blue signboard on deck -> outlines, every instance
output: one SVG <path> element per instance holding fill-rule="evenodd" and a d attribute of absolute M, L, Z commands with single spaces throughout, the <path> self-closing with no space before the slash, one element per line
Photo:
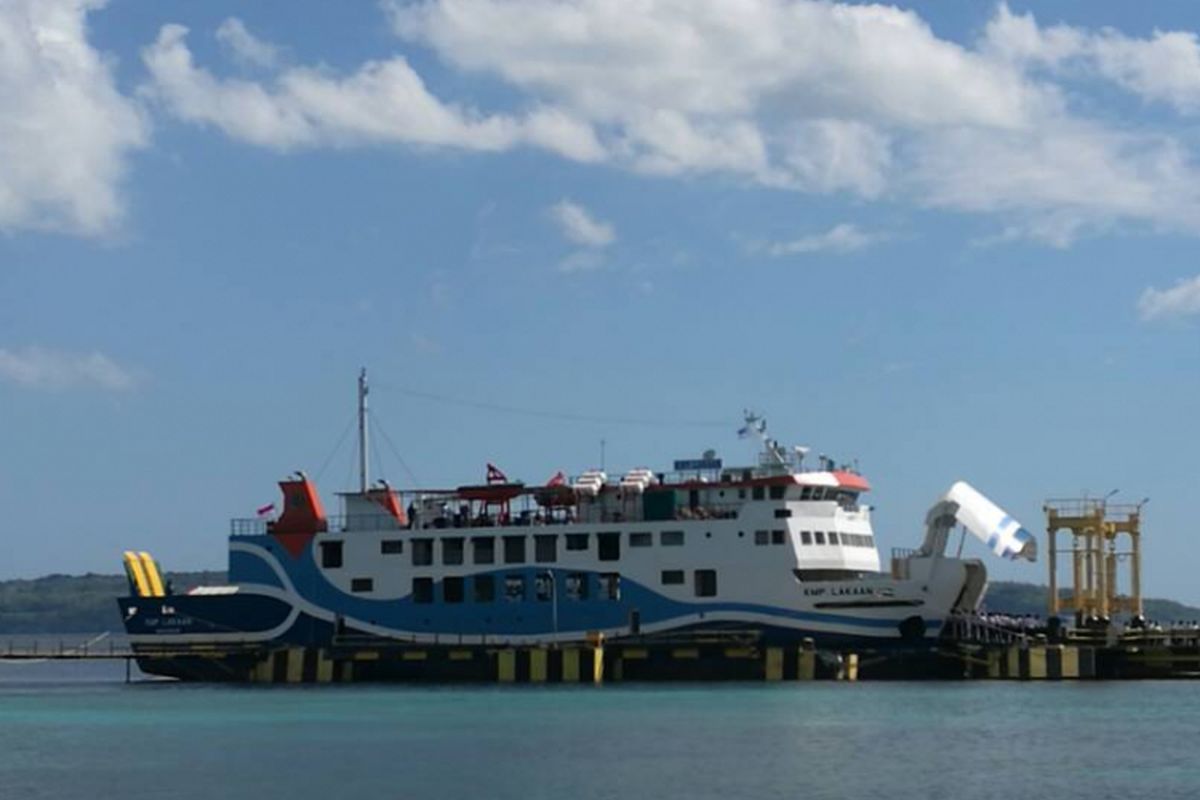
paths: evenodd
<path fill-rule="evenodd" d="M 674 470 L 678 472 L 719 471 L 722 467 L 722 459 L 690 459 L 688 460 L 674 460 Z"/>

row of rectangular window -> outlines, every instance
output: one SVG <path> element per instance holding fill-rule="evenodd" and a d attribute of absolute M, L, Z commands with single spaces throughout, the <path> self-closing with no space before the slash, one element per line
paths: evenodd
<path fill-rule="evenodd" d="M 873 536 L 860 534 L 816 531 L 812 532 L 806 531 L 800 531 L 801 545 L 822 545 L 826 544 L 856 547 L 874 547 Z"/>
<path fill-rule="evenodd" d="M 437 540 L 430 538 L 414 538 L 409 540 L 412 566 L 431 566 L 434 562 L 434 542 L 441 541 L 441 564 L 454 566 L 465 564 L 466 537 L 448 537 Z M 503 564 L 522 564 L 527 562 L 527 535 L 501 536 Z M 470 537 L 473 565 L 496 564 L 496 536 Z M 539 534 L 534 536 L 534 563 L 555 563 L 558 559 L 558 534 Z M 597 555 L 599 561 L 615 561 L 620 559 L 621 534 L 617 532 L 597 532 Z M 340 568 L 343 563 L 343 541 L 335 540 L 321 543 L 323 568 Z M 590 534 L 584 533 L 565 534 L 565 550 L 574 552 L 590 550 Z M 684 534 L 682 530 L 659 531 L 659 545 L 667 547 L 684 545 Z M 380 554 L 389 555 L 403 554 L 404 539 L 385 539 L 380 542 Z M 651 547 L 654 539 L 652 532 L 635 532 L 629 534 L 629 547 Z"/>
<path fill-rule="evenodd" d="M 564 578 L 565 599 L 578 601 L 587 600 L 591 593 L 588 573 L 569 573 Z M 495 602 L 497 582 L 495 575 L 480 575 L 471 577 L 472 599 L 475 603 Z M 451 604 L 464 603 L 466 596 L 466 577 L 449 576 L 442 579 L 442 602 Z M 711 597 L 717 594 L 716 570 L 695 570 L 693 574 L 693 587 L 696 597 Z M 620 600 L 620 573 L 602 573 L 597 576 L 598 582 L 597 598 L 605 600 Z M 526 576 L 518 574 L 504 575 L 503 596 L 506 601 L 518 602 L 526 600 Z M 427 604 L 434 602 L 435 581 L 430 577 L 414 577 L 412 581 L 412 598 L 415 603 Z M 539 601 L 552 600 L 556 588 L 550 575 L 537 575 L 534 580 L 534 597 Z M 685 583 L 685 570 L 665 570 L 661 572 L 662 585 L 681 585 Z M 368 593 L 374 590 L 373 578 L 352 578 L 351 591 L 357 593 Z"/>

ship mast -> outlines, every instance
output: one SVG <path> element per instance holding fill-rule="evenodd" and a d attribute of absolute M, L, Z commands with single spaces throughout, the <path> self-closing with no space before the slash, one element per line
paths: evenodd
<path fill-rule="evenodd" d="M 367 424 L 367 400 L 368 390 L 365 366 L 361 370 L 358 380 L 358 421 L 360 492 L 366 494 L 368 487 L 368 447 Z"/>

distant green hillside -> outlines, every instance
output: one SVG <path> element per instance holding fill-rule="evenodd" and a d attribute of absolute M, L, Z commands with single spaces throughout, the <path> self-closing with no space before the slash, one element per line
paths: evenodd
<path fill-rule="evenodd" d="M 127 580 L 123 575 L 106 575 L 88 574 L 81 576 L 53 575 L 37 579 L 0 581 L 0 635 L 117 631 L 123 628 L 114 598 L 128 594 Z M 226 580 L 223 572 L 166 573 L 176 591 L 182 591 L 197 585 L 222 583 Z"/>
<path fill-rule="evenodd" d="M 32 580 L 16 580 L 0 581 L 0 635 L 84 633 L 121 630 L 122 624 L 114 599 L 128 591 L 125 576 L 88 574 L 81 576 L 54 575 Z M 986 601 L 988 611 L 1046 616 L 1046 586 L 1011 582 L 995 582 L 990 585 Z M 1200 610 L 1171 600 L 1152 599 L 1145 602 L 1147 617 L 1164 622 L 1175 620 L 1200 620 Z M 192 586 L 224 583 L 226 574 L 220 572 L 167 573 L 176 591 L 185 591 Z"/>
<path fill-rule="evenodd" d="M 1046 616 L 1048 586 L 1025 583 L 1000 581 L 989 584 L 985 605 L 989 611 L 1020 615 L 1027 614 Z M 1200 620 L 1200 609 L 1167 599 L 1145 599 L 1143 604 L 1146 618 L 1162 622 L 1167 622 L 1179 620 Z"/>

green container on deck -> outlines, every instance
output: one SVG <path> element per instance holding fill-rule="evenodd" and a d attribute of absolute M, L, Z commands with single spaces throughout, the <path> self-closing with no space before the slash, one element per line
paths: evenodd
<path fill-rule="evenodd" d="M 671 520 L 675 518 L 675 494 L 673 490 L 648 490 L 643 497 L 644 520 L 651 521 L 660 521 Z"/>

